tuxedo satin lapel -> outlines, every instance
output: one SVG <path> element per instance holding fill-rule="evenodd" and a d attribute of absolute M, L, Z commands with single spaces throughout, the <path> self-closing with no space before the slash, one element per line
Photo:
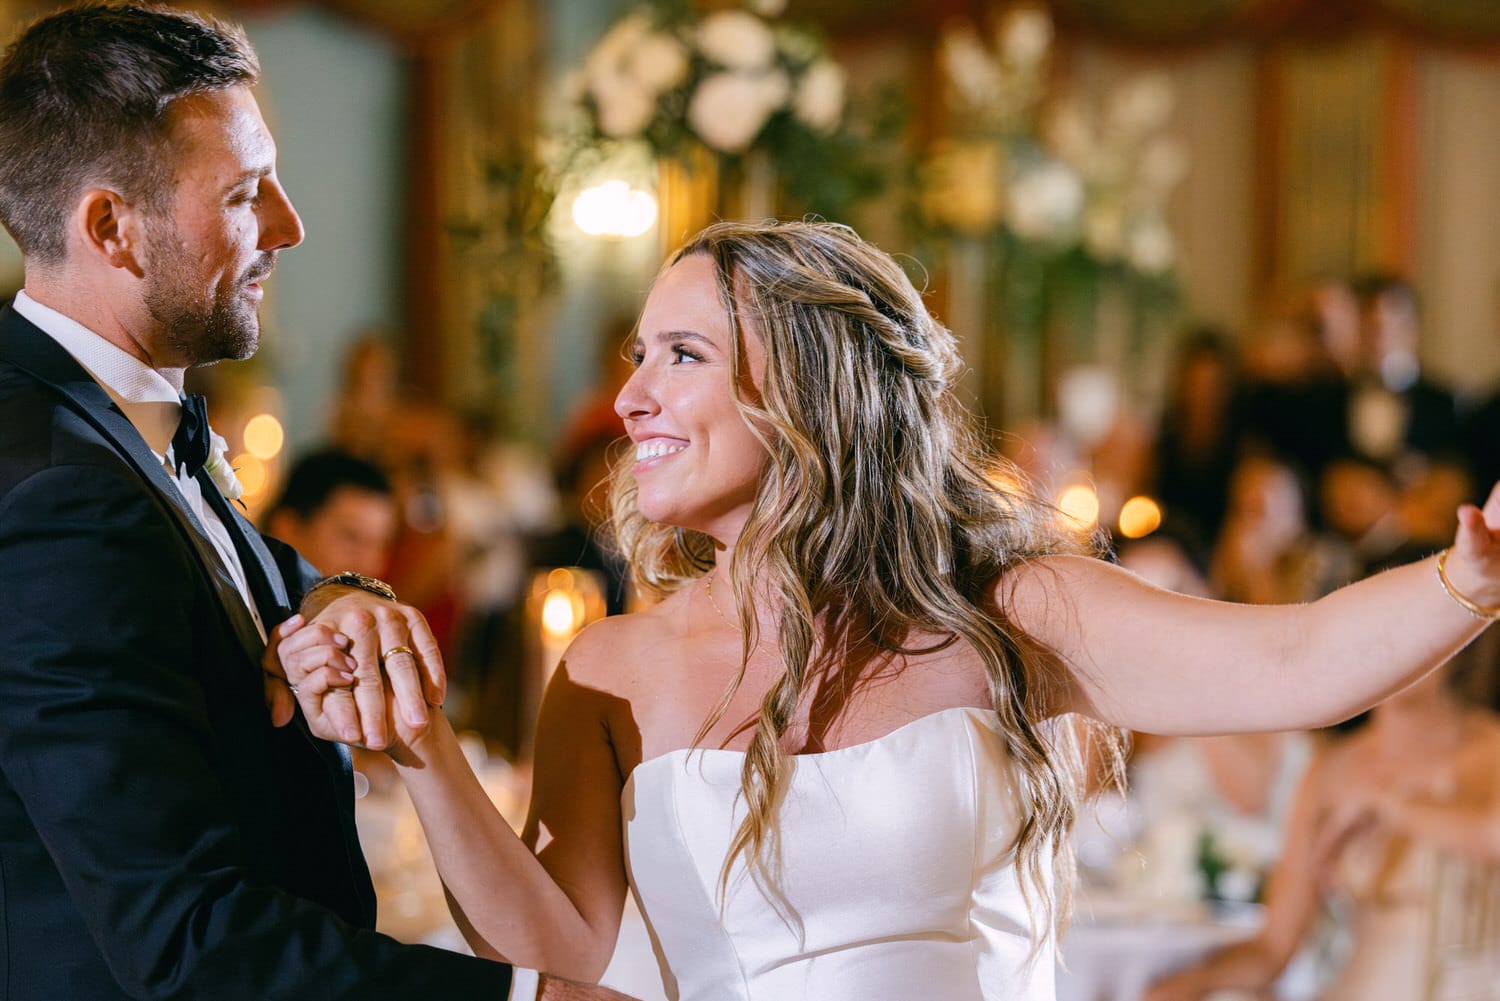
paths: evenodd
<path fill-rule="evenodd" d="M 196 552 L 217 597 L 252 663 L 258 664 L 265 646 L 233 579 L 219 557 L 200 522 L 162 465 L 134 427 L 100 386 L 62 347 L 7 306 L 0 314 L 0 362 L 9 362 L 57 390 L 72 403 L 74 409 L 108 440 L 150 486 L 167 511 L 176 519 L 186 541 Z"/>
<path fill-rule="evenodd" d="M 263 621 L 269 629 L 292 613 L 286 588 L 276 563 L 254 527 L 218 489 L 206 469 L 200 471 L 196 477 L 204 496 L 228 531 L 245 570 L 247 581 L 260 608 Z M 338 781 L 346 782 L 351 779 L 353 770 L 350 750 L 342 744 L 322 740 L 312 733 L 300 708 L 294 715 L 294 726 L 308 741 L 323 764 Z M 346 836 L 354 844 L 358 845 L 358 835 L 351 818 L 345 817 Z M 359 880 L 354 880 L 362 899 L 372 912 L 376 901 L 363 892 Z M 356 860 L 351 854 L 351 866 Z"/>
<path fill-rule="evenodd" d="M 278 623 L 293 612 L 289 605 L 289 597 L 279 569 L 256 529 L 218 489 L 205 468 L 199 471 L 196 478 L 204 497 L 229 532 L 246 573 L 247 579 L 268 628 Z"/>

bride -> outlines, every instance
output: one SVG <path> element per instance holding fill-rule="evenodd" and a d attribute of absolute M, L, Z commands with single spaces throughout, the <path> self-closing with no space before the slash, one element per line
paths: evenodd
<path fill-rule="evenodd" d="M 523 838 L 517 838 L 486 797 L 440 713 L 426 729 L 407 725 L 393 703 L 390 753 L 408 785 L 460 927 L 476 953 L 582 980 L 598 979 L 612 954 L 626 892 L 633 892 L 652 933 L 670 996 L 684 1001 L 943 998 L 949 1001 L 1052 998 L 1054 926 L 1067 909 L 1067 844 L 1078 784 L 1059 715 L 1078 713 L 1113 726 L 1167 735 L 1301 729 L 1337 721 L 1398 690 L 1472 640 L 1500 594 L 1500 491 L 1483 510 L 1465 506 L 1441 585 L 1431 560 L 1397 569 L 1305 606 L 1235 606 L 1167 593 L 1100 559 L 979 445 L 952 389 L 960 364 L 955 338 L 936 322 L 897 263 L 839 224 L 719 224 L 704 231 L 670 259 L 647 299 L 633 346 L 637 369 L 616 400 L 635 451 L 613 474 L 613 529 L 641 589 L 661 600 L 647 611 L 597 622 L 575 640 L 547 691 L 539 722 L 534 796 Z M 293 625 L 279 634 L 281 663 L 316 731 L 354 704 L 332 635 Z M 421 685 L 392 676 L 389 687 L 408 696 Z"/>

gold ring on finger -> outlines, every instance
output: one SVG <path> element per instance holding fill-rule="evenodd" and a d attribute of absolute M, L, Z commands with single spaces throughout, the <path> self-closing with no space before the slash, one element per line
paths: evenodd
<path fill-rule="evenodd" d="M 406 654 L 411 656 L 415 659 L 415 651 L 409 646 L 403 644 L 395 646 L 384 651 L 381 655 L 381 661 L 385 662 L 394 656 L 400 654 Z"/>

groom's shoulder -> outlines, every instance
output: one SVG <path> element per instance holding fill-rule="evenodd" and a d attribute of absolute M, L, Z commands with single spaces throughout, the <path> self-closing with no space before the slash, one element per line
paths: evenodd
<path fill-rule="evenodd" d="M 0 461 L 10 466 L 28 459 L 44 459 L 52 454 L 55 440 L 60 431 L 66 435 L 69 429 L 81 434 L 83 421 L 78 421 L 79 427 L 70 429 L 65 402 L 57 391 L 20 368 L 0 362 Z M 63 428 L 57 427 L 60 420 Z"/>
<path fill-rule="evenodd" d="M 95 427 L 76 410 L 59 391 L 17 367 L 0 361 L 0 492 L 8 491 L 14 485 L 45 469 L 63 465 L 96 465 L 124 471 L 124 462 Z"/>

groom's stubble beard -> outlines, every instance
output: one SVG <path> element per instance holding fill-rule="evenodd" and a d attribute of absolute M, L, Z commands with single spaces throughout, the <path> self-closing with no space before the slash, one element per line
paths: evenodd
<path fill-rule="evenodd" d="M 211 289 L 207 301 L 194 294 L 199 280 L 188 260 L 188 252 L 180 246 L 173 233 L 154 230 L 149 237 L 150 269 L 143 298 L 149 314 L 160 326 L 169 345 L 191 366 L 209 365 L 225 360 L 243 360 L 253 356 L 259 345 L 259 321 L 257 308 L 243 295 L 244 286 L 268 275 L 275 266 L 275 253 L 267 251 L 257 256 L 245 273 L 228 285 Z"/>

